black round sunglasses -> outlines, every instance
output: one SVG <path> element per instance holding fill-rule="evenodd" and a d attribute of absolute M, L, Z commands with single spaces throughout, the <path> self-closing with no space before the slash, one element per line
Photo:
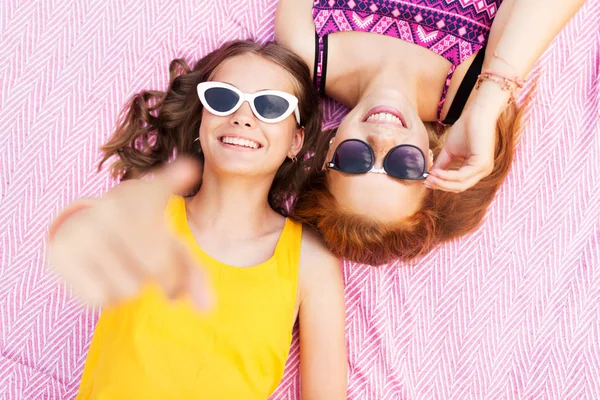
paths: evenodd
<path fill-rule="evenodd" d="M 389 150 L 384 159 L 383 168 L 374 168 L 375 158 L 372 147 L 367 143 L 359 139 L 348 139 L 341 142 L 337 147 L 331 161 L 327 163 L 327 168 L 349 174 L 380 173 L 387 174 L 398 179 L 409 180 L 424 180 L 428 175 L 426 168 L 426 161 L 425 156 L 421 149 L 413 145 L 407 144 L 398 145 Z"/>

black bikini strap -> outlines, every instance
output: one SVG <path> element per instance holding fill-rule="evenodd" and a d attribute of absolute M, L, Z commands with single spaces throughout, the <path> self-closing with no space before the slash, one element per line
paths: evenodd
<path fill-rule="evenodd" d="M 326 35 L 320 38 L 315 32 L 315 58 L 314 65 L 313 82 L 317 91 L 324 95 L 325 92 L 325 86 L 327 67 L 328 38 L 328 36 Z"/>
<path fill-rule="evenodd" d="M 481 72 L 485 55 L 485 47 L 482 47 L 479 51 L 464 77 L 458 89 L 446 116 L 443 122 L 445 124 L 450 125 L 456 122 L 460 116 L 474 87 Z"/>
<path fill-rule="evenodd" d="M 327 67 L 328 53 L 328 35 L 325 35 L 322 39 L 323 50 L 322 53 L 322 69 L 320 86 L 319 91 L 323 94 L 325 94 Z"/>
<path fill-rule="evenodd" d="M 320 55 L 319 44 L 319 37 L 317 33 L 315 31 L 315 53 L 314 57 L 313 76 L 313 84 L 315 85 L 315 89 L 319 91 L 319 87 L 317 86 L 318 82 L 318 68 Z"/>

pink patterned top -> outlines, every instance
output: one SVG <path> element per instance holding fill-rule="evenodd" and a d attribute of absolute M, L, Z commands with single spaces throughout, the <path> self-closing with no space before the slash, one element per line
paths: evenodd
<path fill-rule="evenodd" d="M 376 33 L 394 37 L 425 47 L 442 56 L 452 63 L 446 79 L 438 109 L 438 120 L 444 103 L 449 85 L 456 66 L 486 45 L 493 20 L 502 0 L 411 0 L 407 1 L 381 0 L 314 0 L 313 17 L 316 26 L 317 48 L 315 62 L 315 86 L 324 93 L 324 77 L 326 70 L 327 34 L 343 31 L 359 31 Z"/>

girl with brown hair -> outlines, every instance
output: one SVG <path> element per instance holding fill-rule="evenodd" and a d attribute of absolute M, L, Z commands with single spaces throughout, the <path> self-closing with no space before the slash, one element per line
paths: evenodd
<path fill-rule="evenodd" d="M 453 1 L 435 0 L 394 2 L 383 0 L 280 0 L 274 25 L 277 41 L 295 51 L 312 69 L 314 84 L 321 92 L 350 108 L 337 130 L 319 139 L 312 176 L 298 198 L 294 216 L 319 231 L 333 254 L 358 262 L 376 265 L 397 259 L 410 260 L 429 251 L 439 243 L 464 235 L 477 227 L 509 170 L 520 125 L 520 110 L 513 99 L 533 65 L 553 38 L 581 6 L 584 0 L 511 0 Z"/>
<path fill-rule="evenodd" d="M 293 53 L 273 43 L 262 46 L 250 41 L 236 41 L 224 46 L 200 59 L 191 71 L 181 59 L 171 63 L 171 81 L 166 92 L 146 91 L 134 96 L 110 141 L 103 148 L 105 159 L 118 156 L 111 173 L 126 180 L 100 198 L 75 202 L 56 219 L 50 230 L 51 264 L 86 302 L 105 306 L 94 333 L 77 398 L 84 399 L 114 398 L 133 399 L 265 399 L 273 392 L 283 374 L 295 319 L 300 321 L 302 396 L 307 399 L 346 399 L 346 366 L 343 286 L 339 264 L 312 232 L 282 215 L 289 191 L 297 189 L 306 173 L 305 156 L 320 132 L 320 113 L 307 66 Z M 201 166 L 188 160 L 163 167 L 173 155 L 199 158 Z M 151 182 L 130 178 L 142 177 L 151 172 L 155 175 Z M 187 198 L 176 195 L 197 189 L 197 193 Z M 194 311 L 193 304 L 204 312 Z"/>

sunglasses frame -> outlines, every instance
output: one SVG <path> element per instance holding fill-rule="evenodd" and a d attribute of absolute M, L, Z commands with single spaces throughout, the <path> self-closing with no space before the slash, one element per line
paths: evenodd
<path fill-rule="evenodd" d="M 285 92 L 274 90 L 265 90 L 250 94 L 242 92 L 237 88 L 227 83 L 214 81 L 201 82 L 197 86 L 197 90 L 199 98 L 203 106 L 211 113 L 217 116 L 227 116 L 233 114 L 241 107 L 244 102 L 248 102 L 254 115 L 263 122 L 268 123 L 277 123 L 284 120 L 293 113 L 294 113 L 298 126 L 300 126 L 300 114 L 298 106 L 298 98 L 291 94 Z M 256 98 L 263 95 L 273 95 L 278 96 L 286 100 L 289 105 L 287 110 L 280 116 L 273 119 L 269 119 L 262 116 L 256 109 L 254 102 Z M 217 111 L 210 106 L 205 96 L 206 91 L 213 88 L 222 88 L 231 90 L 239 96 L 238 102 L 231 110 L 224 112 Z"/>
<path fill-rule="evenodd" d="M 389 150 L 384 159 L 383 168 L 374 168 L 375 156 L 372 147 L 366 142 L 360 139 L 353 138 L 351 139 L 347 139 L 338 144 L 334 153 L 332 160 L 326 164 L 327 168 L 347 174 L 358 175 L 366 173 L 371 173 L 386 174 L 396 179 L 409 180 L 424 180 L 428 176 L 426 159 L 424 153 L 419 147 L 409 144 L 402 144 L 395 146 Z M 403 178 L 395 176 L 388 171 L 387 163 L 389 155 L 396 149 L 402 147 L 412 147 L 419 151 L 419 152 L 423 158 L 424 168 L 421 174 L 418 178 Z M 351 141 L 359 142 L 366 146 L 371 156 L 371 160 L 369 170 L 364 172 L 347 172 L 337 167 L 334 162 L 338 148 L 343 144 L 347 142 L 353 142 Z"/>

